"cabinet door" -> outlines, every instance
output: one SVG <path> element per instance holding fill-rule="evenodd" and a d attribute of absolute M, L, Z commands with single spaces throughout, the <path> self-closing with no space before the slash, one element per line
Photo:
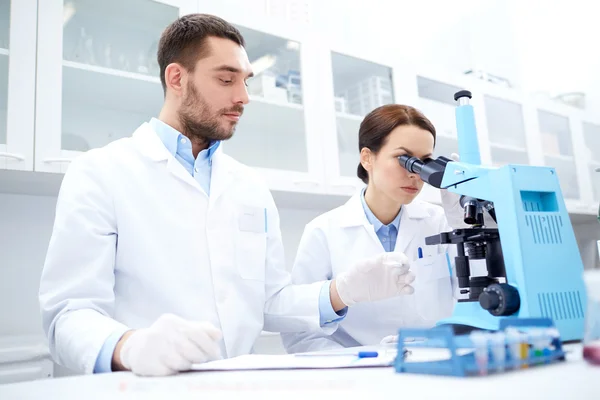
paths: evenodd
<path fill-rule="evenodd" d="M 254 75 L 248 82 L 249 103 L 245 107 L 244 113 L 233 137 L 223 144 L 223 151 L 241 162 L 258 170 L 268 182 L 272 189 L 291 190 L 300 189 L 305 185 L 307 190 L 318 187 L 322 178 L 322 171 L 318 162 L 317 146 L 308 135 L 310 120 L 309 115 L 315 108 L 311 101 L 317 94 L 310 89 L 314 86 L 314 68 L 311 62 L 310 47 L 306 45 L 306 38 L 300 31 L 282 30 L 275 34 L 266 21 L 259 30 L 253 23 L 250 27 L 233 20 L 234 25 L 240 30 L 245 40 L 246 49 Z"/>
<path fill-rule="evenodd" d="M 327 52 L 330 61 L 330 67 L 323 70 L 331 73 L 324 81 L 324 85 L 331 85 L 331 88 L 323 88 L 323 93 L 330 95 L 324 97 L 329 102 L 325 109 L 332 112 L 336 118 L 325 126 L 335 129 L 333 137 L 328 141 L 330 150 L 326 152 L 328 173 L 331 188 L 334 192 L 352 194 L 359 188 L 363 187 L 364 183 L 357 177 L 357 169 L 360 161 L 359 132 L 361 123 L 366 115 L 382 105 L 396 103 L 397 99 L 396 93 L 397 87 L 393 71 L 395 60 L 377 57 L 377 54 L 344 48 L 340 44 Z"/>
<path fill-rule="evenodd" d="M 587 156 L 589 163 L 588 167 L 590 176 L 592 183 L 593 194 L 595 202 L 600 202 L 600 124 L 597 123 L 583 122 L 583 132 L 585 141 Z"/>
<path fill-rule="evenodd" d="M 36 10 L 37 4 L 36 0 L 0 0 L 0 169 L 33 170 L 34 107 L 35 89 L 35 66 Z"/>
<path fill-rule="evenodd" d="M 529 165 L 529 160 L 528 151 L 526 141 L 526 133 L 522 105 L 515 101 L 491 95 L 484 95 L 485 115 L 490 147 L 492 165 L 496 166 L 500 166 L 508 164 L 518 164 Z"/>
<path fill-rule="evenodd" d="M 334 93 L 334 104 L 336 115 L 337 149 L 339 157 L 339 174 L 343 177 L 356 177 L 359 160 L 359 150 L 358 135 L 361 122 L 368 113 L 380 106 L 394 103 L 395 99 L 393 87 L 392 68 L 385 65 L 335 52 L 331 52 Z"/>
<path fill-rule="evenodd" d="M 555 168 L 559 179 L 564 199 L 580 200 L 580 194 L 576 164 L 573 154 L 573 147 L 571 133 L 570 121 L 568 116 L 563 114 L 558 113 L 553 110 L 537 109 L 537 116 L 540 134 L 541 134 L 545 165 Z"/>
<path fill-rule="evenodd" d="M 115 140 L 130 136 L 139 125 L 158 114 L 164 101 L 156 56 L 158 42 L 163 29 L 180 16 L 197 11 L 197 2 L 193 0 L 130 0 L 125 2 L 116 0 L 49 0 L 39 2 L 37 103 L 35 142 L 35 170 L 62 173 L 74 157 L 90 149 L 101 147 Z"/>

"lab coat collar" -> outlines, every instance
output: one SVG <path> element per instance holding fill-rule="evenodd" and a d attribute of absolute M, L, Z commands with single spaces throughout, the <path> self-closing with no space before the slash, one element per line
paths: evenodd
<path fill-rule="evenodd" d="M 172 155 L 162 142 L 159 137 L 149 124 L 145 122 L 133 133 L 133 141 L 141 153 L 148 158 L 153 161 L 159 162 L 169 160 L 168 167 L 171 172 L 179 178 L 200 190 L 202 190 L 195 180 L 180 164 Z M 209 197 L 209 208 L 213 206 L 216 200 L 229 186 L 233 180 L 235 162 L 222 152 L 222 146 L 218 146 L 215 150 L 212 156 L 213 163 L 211 173 L 211 194 Z"/>
<path fill-rule="evenodd" d="M 146 122 L 139 127 L 133 134 L 133 139 L 135 144 L 141 153 L 152 161 L 157 162 L 167 161 L 166 166 L 169 172 L 173 174 L 177 178 L 199 191 L 203 191 L 200 185 L 178 160 L 174 156 L 171 152 L 165 145 L 158 134 L 154 130 L 150 124 Z"/>
<path fill-rule="evenodd" d="M 157 134 L 152 128 L 149 123 L 145 122 L 133 133 L 132 139 L 136 146 L 142 154 L 153 161 L 157 162 L 166 160 L 170 157 L 170 153 Z"/>
<path fill-rule="evenodd" d="M 410 204 L 403 205 L 403 209 L 400 222 L 400 227 L 398 234 L 394 251 L 399 252 L 405 252 L 412 240 L 420 229 L 419 220 L 429 217 L 429 214 L 424 208 L 419 200 L 415 200 Z M 374 230 L 373 226 L 369 223 L 362 205 L 360 197 L 360 192 L 351 197 L 343 207 L 343 211 L 341 215 L 340 227 L 344 228 L 362 226 L 367 230 L 367 232 L 374 242 L 383 248 Z"/>

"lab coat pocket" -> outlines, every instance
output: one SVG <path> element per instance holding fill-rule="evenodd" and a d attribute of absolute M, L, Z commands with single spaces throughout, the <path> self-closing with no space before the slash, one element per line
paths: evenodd
<path fill-rule="evenodd" d="M 450 316 L 454 307 L 450 271 L 447 254 L 444 253 L 415 260 L 411 265 L 411 269 L 416 277 L 413 286 L 415 290 L 413 295 L 415 306 L 415 310 L 421 319 L 431 323 L 434 323 L 443 318 Z"/>
<path fill-rule="evenodd" d="M 236 264 L 239 275 L 244 279 L 264 281 L 265 277 L 266 259 L 266 243 L 267 239 L 265 233 L 248 232 L 238 231 L 238 238 L 236 248 Z"/>

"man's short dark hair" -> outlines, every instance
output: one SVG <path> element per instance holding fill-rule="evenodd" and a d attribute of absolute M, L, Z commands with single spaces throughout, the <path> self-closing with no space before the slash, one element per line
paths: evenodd
<path fill-rule="evenodd" d="M 216 16 L 205 14 L 189 14 L 178 19 L 169 25 L 162 34 L 159 43 L 157 55 L 158 63 L 160 70 L 160 77 L 164 92 L 166 92 L 165 70 L 168 65 L 175 62 L 180 64 L 189 71 L 192 72 L 198 60 L 204 57 L 208 56 L 209 49 L 205 42 L 208 37 L 213 37 L 229 39 L 241 46 L 245 46 L 244 40 L 238 29 L 226 21 Z"/>

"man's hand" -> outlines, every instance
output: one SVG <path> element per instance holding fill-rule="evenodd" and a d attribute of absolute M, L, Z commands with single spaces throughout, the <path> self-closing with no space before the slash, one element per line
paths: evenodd
<path fill-rule="evenodd" d="M 333 310 L 340 311 L 335 308 L 340 306 L 338 299 L 347 307 L 360 302 L 370 302 L 413 293 L 414 289 L 410 285 L 416 278 L 410 270 L 409 261 L 405 254 L 397 252 L 383 253 L 371 258 L 358 262 L 348 270 L 338 275 L 332 284 L 331 295 Z"/>
<path fill-rule="evenodd" d="M 219 343 L 221 332 L 209 323 L 188 321 L 171 314 L 164 314 L 155 321 L 153 325 L 148 328 L 127 332 L 118 343 L 113 356 L 113 370 L 130 370 L 138 375 L 149 376 L 157 376 L 168 375 L 187 370 L 195 363 L 200 363 L 221 358 Z"/>

